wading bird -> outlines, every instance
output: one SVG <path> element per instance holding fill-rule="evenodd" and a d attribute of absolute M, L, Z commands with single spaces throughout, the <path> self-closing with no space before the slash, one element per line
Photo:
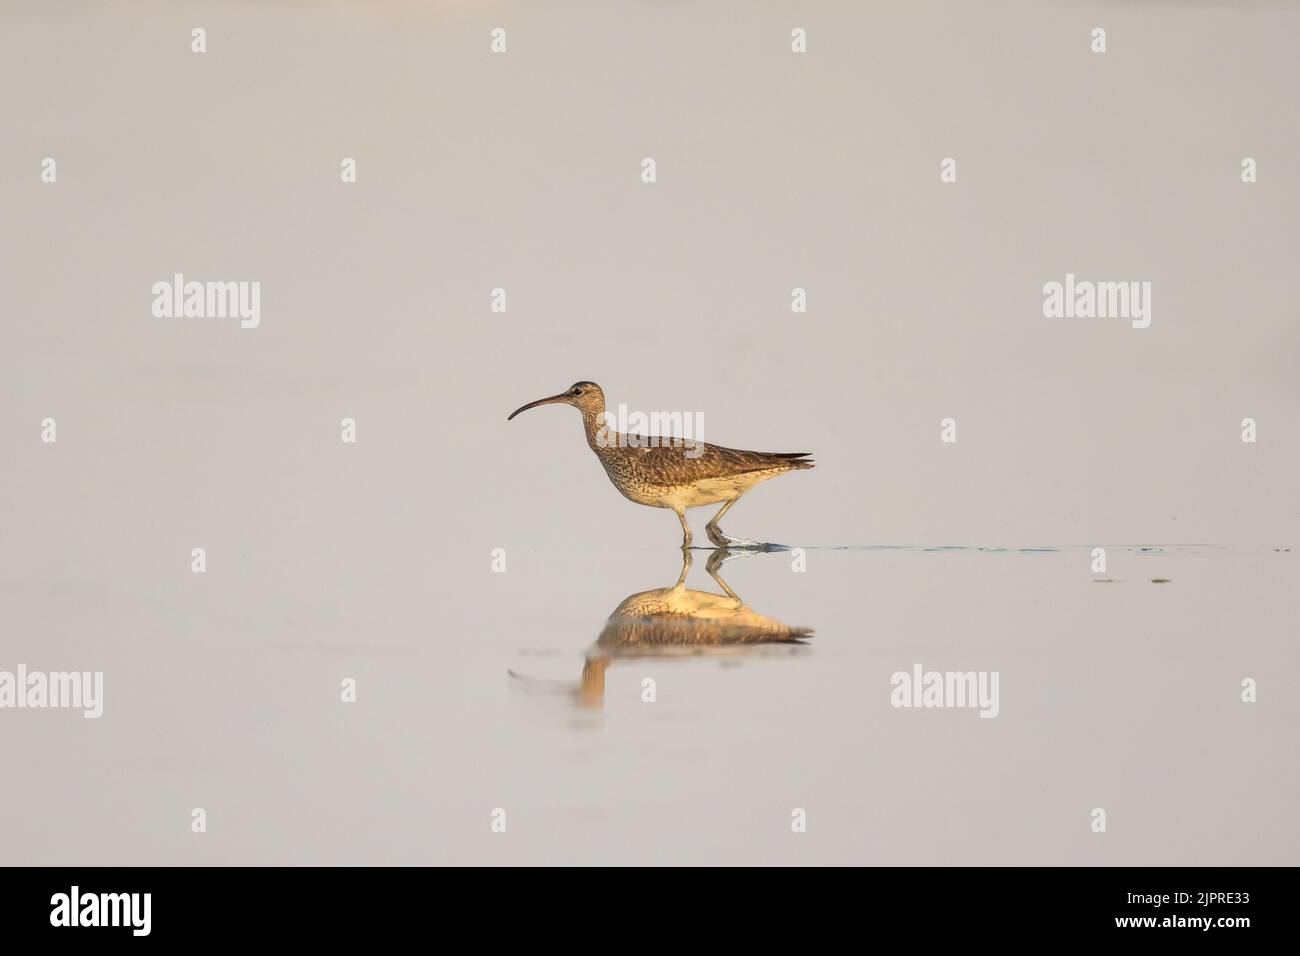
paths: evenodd
<path fill-rule="evenodd" d="M 685 509 L 722 502 L 722 507 L 705 527 L 710 541 L 719 548 L 765 548 L 770 546 L 725 535 L 719 525 L 720 519 L 743 494 L 758 483 L 784 473 L 814 467 L 807 453 L 769 453 L 738 450 L 684 439 L 632 436 L 615 431 L 606 424 L 604 391 L 595 382 L 583 381 L 556 395 L 525 404 L 510 414 L 508 421 L 528 409 L 547 404 L 569 404 L 580 411 L 588 445 L 598 457 L 612 483 L 625 497 L 639 504 L 672 510 L 678 516 L 683 532 L 682 548 L 689 548 L 693 537 L 685 516 Z"/>
<path fill-rule="evenodd" d="M 606 671 L 612 663 L 622 660 L 647 659 L 691 659 L 801 650 L 814 633 L 812 628 L 790 626 L 754 611 L 736 594 L 719 573 L 723 562 L 741 553 L 715 550 L 707 563 L 708 573 L 724 593 L 720 594 L 687 588 L 685 584 L 692 562 L 690 550 L 682 550 L 682 569 L 675 585 L 630 594 L 612 612 L 595 644 L 587 651 L 579 683 L 536 680 L 509 670 L 509 675 L 534 689 L 560 690 L 575 697 L 580 704 L 598 708 L 604 701 Z"/>

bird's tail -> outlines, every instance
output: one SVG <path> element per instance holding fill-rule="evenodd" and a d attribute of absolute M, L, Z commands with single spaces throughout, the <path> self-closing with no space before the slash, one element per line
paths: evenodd
<path fill-rule="evenodd" d="M 805 469 L 814 467 L 816 463 L 809 458 L 813 453 L 805 452 L 799 453 L 772 453 L 772 457 L 779 459 L 785 464 L 792 468 L 799 469 Z"/>

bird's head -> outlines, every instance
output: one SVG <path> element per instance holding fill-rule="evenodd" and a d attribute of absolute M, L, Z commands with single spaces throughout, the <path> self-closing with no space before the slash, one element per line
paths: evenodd
<path fill-rule="evenodd" d="M 566 404 L 578 407 L 585 417 L 599 416 L 605 409 L 605 400 L 603 392 L 598 384 L 588 381 L 580 381 L 562 393 L 528 403 L 517 409 L 508 416 L 508 421 L 527 409 L 547 404 Z"/>

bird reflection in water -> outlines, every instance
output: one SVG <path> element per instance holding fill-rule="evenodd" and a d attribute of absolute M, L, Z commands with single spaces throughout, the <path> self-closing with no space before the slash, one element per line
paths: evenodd
<path fill-rule="evenodd" d="M 721 564 L 738 554 L 724 550 L 713 550 L 706 568 L 723 593 L 717 593 L 686 588 L 685 582 L 693 561 L 690 550 L 684 550 L 682 569 L 675 585 L 633 593 L 621 602 L 611 614 L 595 644 L 587 652 L 581 679 L 576 689 L 569 683 L 564 688 L 586 707 L 603 706 L 606 670 L 616 661 L 632 659 L 746 655 L 774 645 L 801 646 L 813 635 L 813 628 L 791 626 L 753 611 L 720 576 Z M 511 671 L 511 676 L 538 685 L 546 682 L 533 681 Z"/>

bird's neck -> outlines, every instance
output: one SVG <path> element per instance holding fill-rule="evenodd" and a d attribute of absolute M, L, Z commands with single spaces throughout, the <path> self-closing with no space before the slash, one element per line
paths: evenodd
<path fill-rule="evenodd" d="M 599 409 L 580 408 L 583 420 L 583 425 L 588 445 L 594 450 L 602 448 L 601 435 L 607 427 L 604 416 L 604 406 Z"/>
<path fill-rule="evenodd" d="M 599 704 L 603 702 L 605 688 L 605 672 L 611 660 L 607 657 L 594 657 L 585 659 L 579 691 L 579 696 L 583 703 L 590 705 Z"/>

